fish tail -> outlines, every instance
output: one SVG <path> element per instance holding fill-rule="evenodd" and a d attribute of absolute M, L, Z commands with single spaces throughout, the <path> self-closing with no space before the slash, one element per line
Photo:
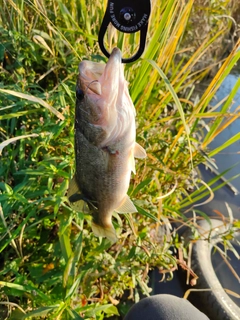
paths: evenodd
<path fill-rule="evenodd" d="M 118 238 L 117 237 L 116 232 L 112 224 L 111 224 L 108 226 L 103 226 L 99 224 L 95 223 L 97 222 L 92 222 L 92 230 L 95 235 L 95 236 L 100 237 L 105 237 L 110 240 L 110 241 L 114 243 L 117 242 Z"/>

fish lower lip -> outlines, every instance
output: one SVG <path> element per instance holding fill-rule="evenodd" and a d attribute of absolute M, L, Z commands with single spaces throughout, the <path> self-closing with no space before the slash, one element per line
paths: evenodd
<path fill-rule="evenodd" d="M 112 51 L 109 59 L 107 65 L 113 58 L 116 62 L 116 59 L 118 63 L 121 63 L 122 59 L 122 54 L 120 49 L 116 47 L 112 50 Z"/>

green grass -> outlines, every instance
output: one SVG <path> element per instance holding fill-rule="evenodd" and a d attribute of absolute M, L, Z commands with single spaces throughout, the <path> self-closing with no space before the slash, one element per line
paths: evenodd
<path fill-rule="evenodd" d="M 227 5 L 227 1 L 218 6 L 213 1 L 210 18 L 214 27 L 205 40 L 195 50 L 192 35 L 195 27 L 189 17 L 196 8 L 191 0 L 184 4 L 177 0 L 153 1 L 152 16 L 150 22 L 147 47 L 140 61 L 125 67 L 126 78 L 129 82 L 131 96 L 137 111 L 137 140 L 146 149 L 148 156 L 146 160 L 137 162 L 137 174 L 132 176 L 129 194 L 139 210 L 139 214 L 114 215 L 114 224 L 120 239 L 113 247 L 108 240 L 95 238 L 91 230 L 91 216 L 71 210 L 66 197 L 69 180 L 75 172 L 73 140 L 74 124 L 75 87 L 78 63 L 84 58 L 96 61 L 106 60 L 99 51 L 97 37 L 107 1 L 39 1 L 3 0 L 1 4 L 0 21 L 0 179 L 0 279 L 1 305 L 5 306 L 0 317 L 12 319 L 74 319 L 102 319 L 115 315 L 116 319 L 125 314 L 131 301 L 138 301 L 141 293 L 148 295 L 151 290 L 148 286 L 148 270 L 155 267 L 173 276 L 172 270 L 177 266 L 177 249 L 183 245 L 174 233 L 168 240 L 159 234 L 162 224 L 168 228 L 169 222 L 174 221 L 194 227 L 193 223 L 185 217 L 184 210 L 211 193 L 195 174 L 197 165 L 219 152 L 240 138 L 238 134 L 216 150 L 208 150 L 208 143 L 238 117 L 237 113 L 223 120 L 237 89 L 237 84 L 219 112 L 208 112 L 207 107 L 224 79 L 239 59 L 238 42 L 224 61 L 220 61 L 217 73 L 198 100 L 195 96 L 195 85 L 209 73 L 213 65 L 201 67 L 201 59 L 208 53 L 223 34 L 229 31 L 231 20 L 227 20 L 228 26 L 219 18 Z M 126 57 L 134 51 L 140 35 L 118 35 L 112 37 L 110 47 L 118 45 Z M 207 117 L 214 120 L 206 137 L 201 136 L 199 120 Z M 199 186 L 191 195 L 187 189 Z M 170 249 L 173 245 L 175 249 L 173 255 Z"/>

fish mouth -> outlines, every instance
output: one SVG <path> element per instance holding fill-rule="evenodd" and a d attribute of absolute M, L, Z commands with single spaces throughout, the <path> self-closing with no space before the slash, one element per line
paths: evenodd
<path fill-rule="evenodd" d="M 122 54 L 120 49 L 116 47 L 112 50 L 112 52 L 106 65 L 106 67 L 113 68 L 118 68 L 122 63 Z"/>
<path fill-rule="evenodd" d="M 121 83 L 125 81 L 124 78 L 123 68 L 122 61 L 122 54 L 119 48 L 115 47 L 112 51 L 107 64 L 89 61 L 85 60 L 80 63 L 79 68 L 79 72 L 78 85 L 83 91 L 83 93 L 88 95 L 89 97 L 91 94 L 93 99 L 95 95 L 102 96 L 106 99 L 117 95 L 119 91 L 119 87 Z"/>

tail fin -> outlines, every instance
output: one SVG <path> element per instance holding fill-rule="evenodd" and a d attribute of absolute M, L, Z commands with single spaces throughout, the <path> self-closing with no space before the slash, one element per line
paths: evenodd
<path fill-rule="evenodd" d="M 112 224 L 110 226 L 106 227 L 104 227 L 100 225 L 93 222 L 92 223 L 92 230 L 95 235 L 95 236 L 100 237 L 105 237 L 110 240 L 110 241 L 114 243 L 117 242 L 118 238 L 117 237 L 116 232 Z"/>

